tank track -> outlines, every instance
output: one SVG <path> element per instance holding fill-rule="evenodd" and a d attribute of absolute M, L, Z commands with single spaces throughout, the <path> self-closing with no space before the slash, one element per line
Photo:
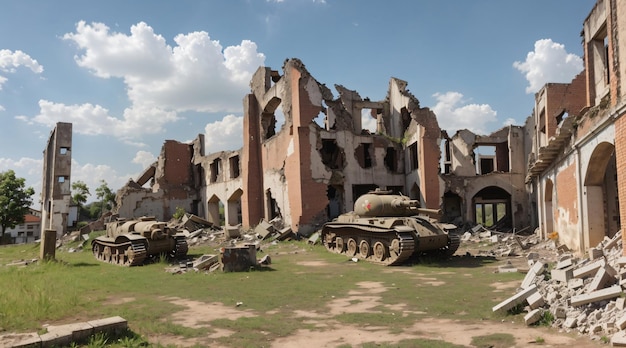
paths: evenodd
<path fill-rule="evenodd" d="M 461 240 L 459 236 L 455 234 L 448 234 L 448 244 L 444 247 L 440 249 L 440 253 L 442 257 L 446 257 L 447 258 L 453 256 L 460 246 Z"/>
<path fill-rule="evenodd" d="M 176 236 L 174 237 L 175 241 L 175 246 L 174 250 L 170 253 L 170 257 L 175 258 L 182 258 L 186 256 L 189 248 L 188 245 L 187 241 L 185 236 Z"/>
<path fill-rule="evenodd" d="M 92 243 L 92 251 L 97 260 L 104 262 L 122 266 L 135 266 L 142 265 L 147 255 L 145 240 L 128 240 L 123 243 L 115 243 L 95 239 Z"/>
<path fill-rule="evenodd" d="M 351 258 L 355 257 L 373 263 L 388 266 L 398 265 L 409 259 L 414 252 L 415 248 L 415 242 L 411 233 L 407 232 L 401 232 L 394 230 L 387 230 L 373 229 L 369 226 L 362 226 L 355 228 L 354 225 L 336 225 L 338 226 L 326 227 L 322 230 L 321 239 L 328 251 L 345 255 Z"/>

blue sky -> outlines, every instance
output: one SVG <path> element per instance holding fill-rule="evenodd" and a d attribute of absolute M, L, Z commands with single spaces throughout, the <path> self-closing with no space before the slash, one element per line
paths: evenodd
<path fill-rule="evenodd" d="M 286 58 L 300 58 L 316 80 L 329 86 L 337 98 L 336 83 L 373 100 L 384 100 L 391 76 L 408 82 L 408 88 L 420 101 L 420 105 L 435 110 L 441 127 L 452 134 L 463 127 L 485 135 L 510 123 L 521 125 L 533 111 L 535 93 L 547 82 L 568 82 L 583 69 L 581 36 L 582 24 L 596 2 L 591 0 L 526 0 L 522 1 L 466 0 L 427 1 L 315 0 L 248 0 L 190 1 L 137 0 L 81 1 L 16 0 L 2 2 L 0 16 L 0 172 L 11 169 L 38 193 L 32 198 L 37 208 L 41 186 L 42 158 L 47 139 L 56 122 L 73 123 L 72 181 L 85 181 L 93 194 L 87 201 L 95 200 L 95 189 L 103 179 L 114 191 L 136 176 L 157 158 L 164 140 L 188 141 L 205 133 L 208 153 L 242 147 L 242 100 L 249 90 L 249 79 L 259 66 L 268 66 L 280 71 Z"/>

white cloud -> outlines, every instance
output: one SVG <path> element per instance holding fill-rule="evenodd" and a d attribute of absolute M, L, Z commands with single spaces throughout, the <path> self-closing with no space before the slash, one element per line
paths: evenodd
<path fill-rule="evenodd" d="M 138 151 L 132 161 L 134 163 L 141 165 L 144 169 L 148 167 L 155 162 L 157 158 L 151 153 L 146 151 Z"/>
<path fill-rule="evenodd" d="M 377 130 L 377 119 L 373 118 L 371 114 L 371 109 L 362 109 L 361 114 L 362 129 L 366 129 L 370 131 L 373 134 L 375 134 Z"/>
<path fill-rule="evenodd" d="M 524 74 L 529 84 L 526 89 L 526 93 L 530 94 L 538 91 L 547 83 L 569 83 L 579 73 L 583 70 L 583 60 L 575 54 L 568 53 L 565 49 L 564 45 L 554 42 L 550 39 L 543 39 L 535 42 L 534 51 L 528 53 L 524 62 L 517 61 L 513 63 L 514 67 Z"/>
<path fill-rule="evenodd" d="M 222 120 L 209 123 L 205 126 L 205 151 L 207 154 L 220 151 L 233 150 L 239 150 L 243 145 L 243 117 L 238 117 L 231 114 L 224 117 Z"/>
<path fill-rule="evenodd" d="M 18 178 L 25 178 L 25 187 L 31 187 L 35 190 L 35 194 L 31 197 L 33 202 L 32 207 L 36 209 L 40 209 L 40 203 L 42 184 L 41 185 L 43 165 L 43 159 L 38 159 L 23 157 L 17 160 L 9 158 L 0 158 L 0 172 L 4 172 L 8 170 L 13 170 Z"/>
<path fill-rule="evenodd" d="M 178 112 L 191 110 L 199 112 L 238 111 L 242 109 L 241 97 L 249 90 L 249 81 L 256 69 L 264 64 L 265 56 L 257 51 L 257 46 L 253 41 L 243 40 L 239 46 L 230 46 L 223 49 L 219 42 L 211 39 L 206 31 L 177 35 L 173 40 L 177 45 L 172 48 L 162 36 L 155 34 L 152 28 L 144 22 L 131 26 L 130 35 L 111 32 L 107 26 L 101 23 L 87 24 L 83 20 L 77 24 L 75 33 L 64 34 L 64 39 L 74 41 L 83 52 L 75 58 L 77 64 L 90 70 L 97 76 L 105 78 L 114 77 L 122 78 L 127 86 L 128 94 L 134 108 L 156 108 Z"/>
<path fill-rule="evenodd" d="M 128 109 L 124 111 L 123 119 L 119 119 L 110 115 L 107 109 L 99 105 L 94 105 L 87 103 L 79 105 L 66 105 L 44 100 L 39 100 L 40 113 L 30 120 L 53 128 L 58 121 L 73 123 L 73 132 L 88 135 L 112 135 L 124 139 L 133 137 L 138 134 L 153 134 L 163 132 L 165 123 L 177 121 L 178 117 L 175 112 L 165 110 L 157 108 L 138 108 Z M 29 120 L 22 116 L 15 117 L 21 120 Z"/>
<path fill-rule="evenodd" d="M 127 174 L 119 174 L 116 170 L 109 166 L 105 165 L 97 165 L 89 163 L 83 165 L 74 159 L 72 159 L 71 180 L 72 182 L 83 181 L 89 189 L 91 194 L 87 199 L 87 203 L 89 203 L 97 200 L 96 194 L 95 190 L 101 185 L 101 180 L 105 181 L 110 189 L 115 192 L 126 184 L 130 178 L 136 178 L 138 174 L 137 173 Z"/>
<path fill-rule="evenodd" d="M 11 73 L 15 72 L 17 68 L 23 66 L 29 68 L 33 73 L 39 74 L 44 71 L 43 67 L 36 60 L 32 58 L 27 54 L 19 50 L 13 52 L 13 51 L 6 49 L 2 49 L 0 52 L 0 71 Z M 0 90 L 2 90 L 2 86 L 8 79 L 5 77 L 0 75 Z"/>
<path fill-rule="evenodd" d="M 504 126 L 506 126 L 514 125 L 518 122 L 515 119 L 511 118 L 507 118 L 503 123 Z"/>
<path fill-rule="evenodd" d="M 441 129 L 445 130 L 454 131 L 462 129 L 467 129 L 478 134 L 485 134 L 489 128 L 489 124 L 496 121 L 497 116 L 497 112 L 491 108 L 488 104 L 467 104 L 468 101 L 463 99 L 463 94 L 456 92 L 449 92 L 442 94 L 436 93 L 434 96 L 438 102 L 432 109 L 436 116 Z"/>

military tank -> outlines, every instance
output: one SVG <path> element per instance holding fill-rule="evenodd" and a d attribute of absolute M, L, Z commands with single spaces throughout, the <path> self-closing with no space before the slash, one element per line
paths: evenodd
<path fill-rule="evenodd" d="M 173 258 L 184 257 L 188 251 L 188 245 L 184 235 L 171 228 L 164 222 L 159 222 L 153 217 L 142 217 L 130 220 L 120 219 L 106 224 L 106 235 L 95 238 L 92 242 L 92 251 L 97 260 L 123 266 L 133 266 L 142 265 L 150 257 L 164 254 Z"/>
<path fill-rule="evenodd" d="M 355 200 L 354 211 L 341 215 L 331 222 L 327 222 L 322 228 L 320 238 L 327 249 L 332 252 L 343 254 L 351 258 L 355 257 L 370 262 L 389 266 L 401 264 L 415 255 L 430 254 L 445 258 L 454 255 L 460 244 L 459 235 L 449 234 L 437 220 L 440 214 L 439 210 L 419 208 L 419 201 L 410 199 L 405 196 L 393 194 L 389 191 L 371 191 Z"/>

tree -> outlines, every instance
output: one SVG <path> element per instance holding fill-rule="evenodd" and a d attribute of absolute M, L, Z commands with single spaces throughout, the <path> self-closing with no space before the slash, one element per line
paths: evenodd
<path fill-rule="evenodd" d="M 90 193 L 87 186 L 84 182 L 80 180 L 72 183 L 71 188 L 73 193 L 72 198 L 73 202 L 78 205 L 78 220 L 80 220 L 80 215 L 82 210 L 82 206 L 86 203 L 87 197 Z"/>
<path fill-rule="evenodd" d="M 14 170 L 9 170 L 5 172 L 0 172 L 0 223 L 1 229 L 0 240 L 4 238 L 4 234 L 7 228 L 12 228 L 24 222 L 25 215 L 29 213 L 29 208 L 32 203 L 32 196 L 35 190 L 31 187 L 25 188 L 25 179 L 16 177 Z"/>
<path fill-rule="evenodd" d="M 101 180 L 101 184 L 96 190 L 96 197 L 100 200 L 101 204 L 101 215 L 106 210 L 111 210 L 115 204 L 115 200 L 116 196 L 111 190 L 108 186 L 105 180 Z"/>

